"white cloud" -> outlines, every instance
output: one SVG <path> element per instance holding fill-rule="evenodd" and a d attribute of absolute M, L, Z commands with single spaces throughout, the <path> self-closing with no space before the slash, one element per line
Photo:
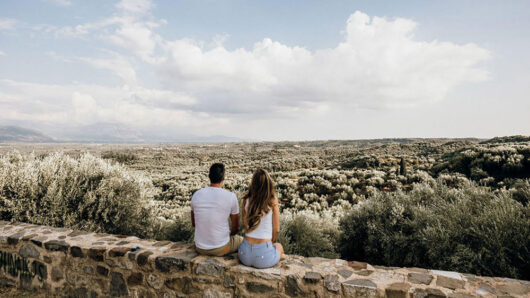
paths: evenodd
<path fill-rule="evenodd" d="M 120 55 L 115 53 L 110 54 L 114 57 L 107 59 L 100 59 L 96 58 L 84 57 L 78 58 L 82 61 L 96 68 L 105 69 L 113 73 L 120 78 L 121 78 L 124 83 L 129 84 L 136 84 L 136 72 L 133 66 L 126 58 Z"/>
<path fill-rule="evenodd" d="M 149 12 L 149 11 L 153 6 L 152 2 L 149 0 L 121 0 L 120 2 L 116 4 L 116 8 L 126 13 L 140 14 L 144 14 Z"/>
<path fill-rule="evenodd" d="M 491 58 L 488 51 L 474 44 L 457 44 L 450 42 L 416 40 L 414 34 L 417 24 L 410 19 L 371 17 L 361 12 L 354 12 L 346 22 L 342 40 L 335 47 L 313 50 L 300 46 L 289 46 L 268 38 L 258 41 L 250 48 L 227 49 L 223 42 L 229 35 L 216 35 L 210 43 L 189 39 L 167 40 L 155 30 L 167 21 L 154 19 L 150 11 L 152 3 L 146 0 L 124 0 L 116 4 L 117 12 L 107 18 L 93 22 L 51 30 L 58 37 L 106 40 L 110 48 L 103 50 L 110 55 L 104 58 L 86 57 L 68 58 L 69 62 L 81 61 L 97 68 L 108 70 L 122 79 L 122 86 L 109 87 L 89 85 L 44 85 L 16 82 L 17 88 L 7 95 L 23 100 L 40 115 L 48 109 L 61 121 L 93 122 L 116 120 L 133 125 L 176 125 L 197 127 L 206 123 L 226 123 L 230 121 L 244 121 L 245 117 L 274 118 L 302 117 L 309 112 L 323 116 L 338 111 L 354 111 L 360 109 L 387 109 L 416 106 L 444 100 L 455 87 L 470 82 L 479 82 L 488 79 L 488 73 L 480 63 Z M 142 79 L 145 70 L 154 75 L 151 81 L 161 84 L 158 88 L 146 88 Z M 84 119 L 79 111 L 85 109 L 96 112 Z M 51 52 L 50 56 L 60 59 L 60 55 Z M 21 108 L 16 110 L 20 115 L 25 111 Z M 44 108 L 45 103 L 53 106 Z"/>
<path fill-rule="evenodd" d="M 0 50 L 0 56 L 5 56 L 6 54 L 6 53 Z"/>
<path fill-rule="evenodd" d="M 200 108 L 206 109 L 220 101 L 227 112 L 252 112 L 259 113 L 264 110 L 280 111 L 292 108 L 312 108 L 318 103 L 340 105 L 347 109 L 358 108 L 388 108 L 414 105 L 443 100 L 450 90 L 463 83 L 483 81 L 488 78 L 488 73 L 478 64 L 490 57 L 489 52 L 473 44 L 458 45 L 453 43 L 434 41 L 427 42 L 414 40 L 413 33 L 417 24 L 410 20 L 400 18 L 393 20 L 377 17 L 371 18 L 362 12 L 356 12 L 348 18 L 343 41 L 333 48 L 310 51 L 302 47 L 290 47 L 266 38 L 256 43 L 252 49 L 227 50 L 220 42 L 210 49 L 204 47 L 197 41 L 186 39 L 171 41 L 162 40 L 159 45 L 164 54 L 152 63 L 168 88 L 174 86 L 198 97 L 205 105 Z"/>
<path fill-rule="evenodd" d="M 18 22 L 14 19 L 8 18 L 0 18 L 0 30 L 9 30 L 14 29 L 17 23 Z"/>
<path fill-rule="evenodd" d="M 152 89 L 140 87 L 133 87 L 125 85 L 121 87 L 107 87 L 98 85 L 82 84 L 72 84 L 64 85 L 31 83 L 9 80 L 0 80 L 0 107 L 0 118 L 6 121 L 13 120 L 38 120 L 58 124 L 63 123 L 86 124 L 102 122 L 118 122 L 136 127 L 149 126 L 169 126 L 176 125 L 182 127 L 199 127 L 213 123 L 227 121 L 221 118 L 212 117 L 208 114 L 189 111 L 188 106 L 194 103 L 195 99 L 186 95 L 166 90 Z"/>
<path fill-rule="evenodd" d="M 68 6 L 72 5 L 72 2 L 69 0 L 42 0 L 42 1 L 53 4 L 60 6 Z"/>

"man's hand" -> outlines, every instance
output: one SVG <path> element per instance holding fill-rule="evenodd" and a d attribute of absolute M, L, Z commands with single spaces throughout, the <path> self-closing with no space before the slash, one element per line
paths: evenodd
<path fill-rule="evenodd" d="M 230 215 L 231 225 L 231 235 L 236 235 L 239 231 L 239 214 L 232 214 Z"/>

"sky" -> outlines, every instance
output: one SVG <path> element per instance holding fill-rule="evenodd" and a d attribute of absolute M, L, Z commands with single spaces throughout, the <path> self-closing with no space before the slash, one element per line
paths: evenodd
<path fill-rule="evenodd" d="M 530 135 L 530 34 L 530 1 L 435 1 L 364 1 L 306 0 L 302 1 L 124 0 L 119 1 L 43 0 L 2 0 L 0 4 L 0 125 L 17 125 L 56 135 L 67 129 L 81 134 L 86 127 L 109 124 L 147 133 L 206 136 L 221 135 L 254 140 L 290 140 L 355 139 L 398 137 L 489 137 L 520 134 Z"/>

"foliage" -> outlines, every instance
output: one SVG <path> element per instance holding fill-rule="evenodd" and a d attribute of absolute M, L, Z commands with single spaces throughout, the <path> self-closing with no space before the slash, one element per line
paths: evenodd
<path fill-rule="evenodd" d="M 468 272 L 481 275 L 506 276 L 526 279 L 530 278 L 530 209 L 513 199 L 511 193 L 506 191 L 492 192 L 485 188 L 469 183 L 461 188 L 451 188 L 439 181 L 432 186 L 419 185 L 410 192 L 378 193 L 372 198 L 366 201 L 340 221 L 340 227 L 343 233 L 340 248 L 343 257 L 388 266 L 412 266 Z"/>
<path fill-rule="evenodd" d="M 86 153 L 76 160 L 61 153 L 55 153 L 40 159 L 33 155 L 23 156 L 18 153 L 10 153 L 0 158 L 0 215 L 3 220 L 20 221 L 59 227 L 67 227 L 92 231 L 147 236 L 151 233 L 150 212 L 148 206 L 149 198 L 154 190 L 149 179 L 139 175 L 134 175 L 120 166 L 112 164 Z"/>
<path fill-rule="evenodd" d="M 336 258 L 340 255 L 337 252 L 337 243 L 339 238 L 339 234 L 337 230 L 328 229 L 319 227 L 314 220 L 312 220 L 304 216 L 297 216 L 289 218 L 283 218 L 280 224 L 281 230 L 277 240 L 279 242 L 283 245 L 286 253 L 310 257 L 311 256 L 317 256 L 331 258 Z"/>

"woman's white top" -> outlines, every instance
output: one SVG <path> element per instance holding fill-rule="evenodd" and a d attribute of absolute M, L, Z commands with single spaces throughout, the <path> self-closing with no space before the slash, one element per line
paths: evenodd
<path fill-rule="evenodd" d="M 260 223 L 255 229 L 250 232 L 248 232 L 244 235 L 246 236 L 257 239 L 272 239 L 272 227 L 273 229 L 272 220 L 272 208 L 271 208 L 268 213 L 262 216 Z M 245 209 L 246 213 L 246 216 L 248 216 L 248 205 L 249 199 L 246 199 Z"/>

